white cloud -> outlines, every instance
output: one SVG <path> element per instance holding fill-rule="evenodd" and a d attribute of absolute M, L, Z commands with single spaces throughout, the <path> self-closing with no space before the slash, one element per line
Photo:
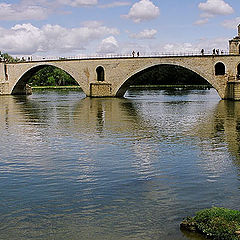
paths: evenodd
<path fill-rule="evenodd" d="M 107 38 L 102 40 L 102 41 L 98 48 L 97 52 L 101 54 L 105 54 L 116 53 L 119 49 L 118 43 L 114 36 L 111 36 Z"/>
<path fill-rule="evenodd" d="M 5 3 L 0 3 L 0 20 L 13 20 L 17 21 L 18 20 L 28 20 L 30 19 L 41 20 L 46 18 L 48 14 L 49 10 L 41 6 L 30 4 L 32 5 L 27 5 L 23 4 L 17 5 Z"/>
<path fill-rule="evenodd" d="M 147 20 L 151 20 L 156 18 L 159 16 L 160 12 L 159 8 L 153 4 L 150 0 L 140 0 L 140 1 L 134 4 L 131 8 L 128 14 L 123 16 L 124 17 L 131 19 L 135 22 L 138 23 Z"/>
<path fill-rule="evenodd" d="M 197 42 L 193 43 L 188 42 L 182 43 L 169 43 L 162 46 L 159 46 L 159 49 L 164 49 L 163 53 L 164 52 L 175 53 L 187 53 L 192 54 L 190 53 L 200 54 L 201 49 L 205 49 L 205 53 L 212 53 L 212 49 L 218 49 L 226 51 L 228 46 L 228 39 L 222 38 L 216 38 L 212 39 L 204 38 L 203 39 L 199 39 Z"/>
<path fill-rule="evenodd" d="M 12 29 L 8 30 L 1 28 L 0 29 L 0 49 L 4 52 L 16 54 L 14 53 L 20 53 L 20 54 L 24 53 L 28 54 L 34 52 L 38 50 L 40 45 L 43 40 L 43 36 L 39 30 L 39 29 L 35 27 L 30 24 L 25 24 L 21 25 L 17 25 L 12 28 Z"/>
<path fill-rule="evenodd" d="M 203 11 L 200 15 L 201 19 L 198 20 L 193 24 L 198 25 L 203 25 L 209 22 L 209 18 L 211 18 L 218 15 L 228 15 L 233 13 L 234 11 L 234 9 L 227 3 L 223 0 L 206 0 L 208 1 L 199 3 L 198 8 L 202 11 Z"/>
<path fill-rule="evenodd" d="M 142 32 L 134 34 L 130 34 L 131 39 L 132 38 L 139 39 L 154 39 L 156 34 L 157 34 L 157 30 L 153 29 L 146 29 L 142 31 Z"/>
<path fill-rule="evenodd" d="M 67 5 L 74 7 L 80 7 L 93 6 L 98 4 L 98 0 L 56 0 L 58 4 Z"/>
<path fill-rule="evenodd" d="M 222 25 L 227 28 L 234 29 L 236 29 L 240 22 L 240 17 L 237 17 L 237 18 L 230 20 L 225 20 Z"/>
<path fill-rule="evenodd" d="M 72 52 L 77 51 L 83 49 L 91 44 L 92 42 L 102 40 L 100 39 L 108 35 L 115 35 L 120 32 L 115 28 L 109 28 L 100 24 L 96 27 L 96 22 L 91 26 L 83 26 L 83 27 L 67 29 L 58 25 L 53 25 L 47 24 L 40 28 L 35 27 L 31 24 L 27 24 L 17 25 L 10 29 L 0 28 L 0 48 L 3 52 L 7 52 L 14 55 L 27 54 L 34 54 L 42 52 L 46 54 L 54 53 L 60 55 L 66 53 L 70 54 Z"/>
<path fill-rule="evenodd" d="M 108 4 L 104 4 L 99 6 L 101 8 L 110 8 L 117 7 L 128 6 L 132 4 L 130 2 L 122 1 L 116 1 Z"/>
<path fill-rule="evenodd" d="M 198 5 L 199 9 L 203 11 L 208 14 L 207 17 L 218 15 L 228 15 L 233 13 L 234 11 L 232 7 L 227 3 L 223 0 L 207 0 L 207 2 L 201 3 Z"/>
<path fill-rule="evenodd" d="M 72 7 L 81 7 L 94 6 L 98 4 L 98 0 L 56 0 L 52 1 L 46 0 L 34 0 L 36 1 L 28 0 L 22 0 L 17 4 L 13 4 L 4 2 L 0 2 L 0 20 L 10 21 L 29 20 L 42 20 L 47 18 L 49 14 L 57 10 L 57 8 L 61 6 L 62 5 L 68 5 Z"/>
<path fill-rule="evenodd" d="M 203 25 L 209 22 L 209 19 L 207 18 L 203 18 L 205 19 L 200 19 L 198 20 L 193 24 L 198 25 Z"/>

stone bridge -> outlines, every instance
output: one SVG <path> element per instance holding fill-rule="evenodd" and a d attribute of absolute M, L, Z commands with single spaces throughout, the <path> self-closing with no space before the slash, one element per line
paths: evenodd
<path fill-rule="evenodd" d="M 92 59 L 64 60 L 34 61 L 14 63 L 10 63 L 0 62 L 0 94 L 26 94 L 26 85 L 31 76 L 41 69 L 47 66 L 54 66 L 63 70 L 74 78 L 87 96 L 94 97 L 119 97 L 123 96 L 130 85 L 133 84 L 133 76 L 153 67 L 163 65 L 176 65 L 190 70 L 201 76 L 215 88 L 222 99 L 227 99 L 240 100 L 240 81 L 238 76 L 240 75 L 240 54 L 229 54 L 231 55 L 183 56 L 151 57 L 100 58 Z"/>
<path fill-rule="evenodd" d="M 33 61 L 13 63 L 0 62 L 0 95 L 7 94 L 27 94 L 26 85 L 29 79 L 39 70 L 47 66 L 54 66 L 63 70 L 74 78 L 87 96 L 94 97 L 122 97 L 130 85 L 134 83 L 134 76 L 143 72 L 150 68 L 162 65 L 171 65 L 180 66 L 196 73 L 202 77 L 215 88 L 222 99 L 240 100 L 240 24 L 238 27 L 238 35 L 229 41 L 229 54 L 225 55 L 219 55 L 219 51 L 214 51 L 212 55 L 178 56 L 141 57 L 102 58 L 88 59 L 79 59 L 69 60 L 65 59 L 44 61 Z"/>

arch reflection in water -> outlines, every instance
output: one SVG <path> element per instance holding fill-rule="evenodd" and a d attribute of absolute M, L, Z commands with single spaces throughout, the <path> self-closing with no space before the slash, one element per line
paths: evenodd
<path fill-rule="evenodd" d="M 213 111 L 214 112 L 207 115 L 207 121 L 202 119 L 202 123 L 197 127 L 197 135 L 203 140 L 201 141 L 206 141 L 206 147 L 212 148 L 217 148 L 221 149 L 222 147 L 223 155 L 221 157 L 227 161 L 228 157 L 226 157 L 226 154 L 231 154 L 236 163 L 239 168 L 240 166 L 240 132 L 240 102 L 226 101 L 221 100 Z M 212 166 L 213 168 L 217 167 L 216 172 L 220 172 L 225 171 L 225 165 L 221 166 L 220 162 L 217 163 L 213 162 Z M 227 148 L 228 152 L 225 151 Z M 211 162 L 211 159 L 208 160 Z M 231 164 L 230 162 L 227 163 Z"/>
<path fill-rule="evenodd" d="M 98 99 L 85 98 L 76 105 L 74 109 L 74 119 L 73 130 L 81 133 L 81 134 L 85 133 L 87 139 L 93 139 L 97 136 L 105 139 L 105 145 L 117 145 L 124 141 L 127 143 L 126 147 L 132 149 L 131 151 L 136 154 L 138 161 L 134 162 L 133 164 L 139 174 L 150 176 L 152 171 L 151 166 L 152 161 L 156 161 L 156 153 L 157 149 L 154 149 L 154 133 L 155 126 L 148 121 L 148 125 L 141 116 L 138 109 L 131 100 L 125 99 Z"/>

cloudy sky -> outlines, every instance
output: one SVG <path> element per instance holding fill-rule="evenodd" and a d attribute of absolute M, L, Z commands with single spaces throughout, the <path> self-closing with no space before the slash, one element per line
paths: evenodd
<path fill-rule="evenodd" d="M 240 0 L 116 0 L 8 0 L 0 0 L 0 50 L 16 56 L 26 56 L 30 55 L 41 56 L 70 56 L 120 54 L 128 54 L 135 50 L 141 53 L 166 52 L 186 52 L 199 51 L 203 48 L 207 50 L 214 48 L 227 49 L 228 39 L 237 35 L 236 27 L 240 22 Z"/>

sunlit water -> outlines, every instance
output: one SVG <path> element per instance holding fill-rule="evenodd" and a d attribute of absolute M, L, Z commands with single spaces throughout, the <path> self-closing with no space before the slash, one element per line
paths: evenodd
<path fill-rule="evenodd" d="M 240 185 L 239 177 L 240 169 L 240 102 L 221 101 L 214 89 L 202 90 L 176 91 L 133 89 L 128 91 L 124 99 L 86 99 L 81 91 L 38 91 L 27 97 L 1 96 L 0 101 L 0 239 L 9 240 L 29 239 L 84 240 L 160 240 L 202 239 L 198 236 L 191 236 L 178 230 L 182 217 L 191 216 L 198 210 L 213 206 L 220 206 L 239 209 Z"/>

